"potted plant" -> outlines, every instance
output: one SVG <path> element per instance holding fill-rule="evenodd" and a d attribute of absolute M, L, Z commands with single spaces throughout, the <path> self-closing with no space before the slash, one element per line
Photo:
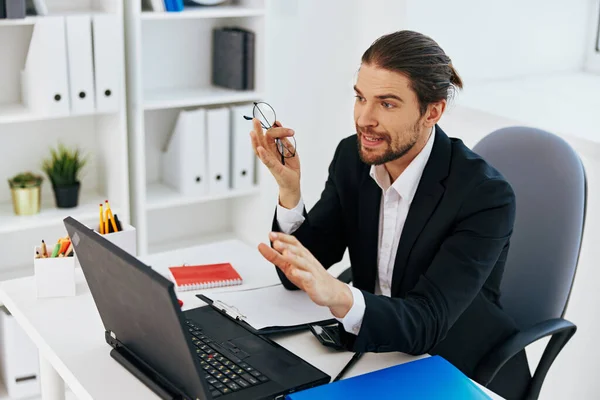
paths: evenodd
<path fill-rule="evenodd" d="M 85 166 L 87 159 L 83 157 L 79 149 L 70 149 L 60 143 L 57 149 L 51 149 L 51 158 L 44 160 L 42 166 L 43 169 L 50 179 L 55 197 L 56 205 L 59 208 L 70 208 L 78 206 L 80 188 L 81 184 L 79 179 L 81 170 Z"/>
<path fill-rule="evenodd" d="M 10 187 L 14 211 L 16 215 L 32 215 L 40 212 L 41 196 L 41 185 L 44 178 L 31 172 L 25 172 L 8 179 L 9 187 Z"/>

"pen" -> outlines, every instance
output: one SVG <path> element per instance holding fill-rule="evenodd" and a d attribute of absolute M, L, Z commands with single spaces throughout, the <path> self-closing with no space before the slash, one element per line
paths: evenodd
<path fill-rule="evenodd" d="M 120 232 L 122 230 L 122 226 L 118 218 L 118 216 L 115 212 L 114 216 L 114 220 L 117 227 L 117 232 Z"/>
<path fill-rule="evenodd" d="M 358 352 L 353 355 L 353 356 L 350 360 L 342 370 L 335 378 L 332 382 L 334 382 L 340 380 L 347 371 L 361 358 L 364 353 Z"/>

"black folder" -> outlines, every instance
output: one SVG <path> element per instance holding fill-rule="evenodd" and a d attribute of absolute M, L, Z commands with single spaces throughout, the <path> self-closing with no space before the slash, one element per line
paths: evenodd
<path fill-rule="evenodd" d="M 222 27 L 213 30 L 212 73 L 212 83 L 216 86 L 237 90 L 254 90 L 255 82 L 254 72 L 255 56 L 255 34 L 251 31 L 235 27 Z"/>

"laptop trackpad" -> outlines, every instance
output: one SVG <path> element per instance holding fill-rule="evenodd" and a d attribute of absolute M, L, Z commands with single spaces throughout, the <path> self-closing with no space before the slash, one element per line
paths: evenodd
<path fill-rule="evenodd" d="M 290 356 L 282 351 L 277 351 L 277 349 L 265 341 L 255 336 L 250 335 L 228 341 L 254 359 L 260 359 L 260 363 L 266 366 L 271 370 L 281 372 L 301 362 L 297 359 Z"/>

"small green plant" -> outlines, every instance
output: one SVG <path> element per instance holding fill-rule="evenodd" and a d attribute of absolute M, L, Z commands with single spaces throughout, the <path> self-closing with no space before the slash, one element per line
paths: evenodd
<path fill-rule="evenodd" d="M 59 144 L 57 149 L 51 149 L 51 158 L 43 161 L 42 168 L 49 178 L 53 186 L 65 186 L 75 184 L 79 182 L 79 175 L 82 169 L 87 164 L 87 158 L 82 155 L 79 149 L 70 149 L 62 144 Z"/>
<path fill-rule="evenodd" d="M 43 181 L 43 177 L 39 175 L 34 174 L 31 172 L 24 172 L 26 173 L 21 173 L 7 180 L 11 189 L 16 188 L 26 188 L 37 187 L 41 185 Z"/>

